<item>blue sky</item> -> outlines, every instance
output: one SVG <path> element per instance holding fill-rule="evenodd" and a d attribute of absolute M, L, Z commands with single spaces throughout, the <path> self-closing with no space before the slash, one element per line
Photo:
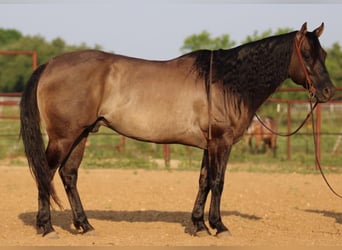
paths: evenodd
<path fill-rule="evenodd" d="M 69 1 L 17 0 L 0 0 L 0 27 L 17 29 L 26 35 L 34 35 L 39 34 L 49 40 L 60 37 L 71 44 L 78 44 L 84 42 L 89 45 L 100 44 L 104 50 L 136 57 L 151 59 L 169 59 L 180 55 L 180 49 L 185 38 L 189 35 L 206 30 L 214 36 L 218 36 L 227 33 L 238 44 L 255 31 L 262 32 L 270 28 L 275 31 L 279 28 L 287 27 L 296 30 L 300 28 L 303 23 L 307 21 L 309 30 L 316 28 L 323 22 L 325 23 L 325 30 L 321 38 L 322 47 L 328 47 L 335 42 L 342 44 L 342 6 L 337 0 L 309 2 L 303 0 L 292 5 L 291 1 L 274 3 L 270 1 L 257 2 L 253 1 L 227 1 L 223 0 L 205 1 L 186 0 L 182 1 L 152 0 L 101 0 L 97 1 L 89 0 L 84 1 L 74 0 Z"/>

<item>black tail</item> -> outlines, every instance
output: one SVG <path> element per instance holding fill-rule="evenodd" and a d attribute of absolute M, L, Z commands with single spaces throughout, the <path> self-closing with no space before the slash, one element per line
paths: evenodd
<path fill-rule="evenodd" d="M 60 208 L 61 207 L 61 203 L 58 198 L 51 181 L 52 177 L 50 173 L 50 169 L 48 163 L 45 152 L 45 147 L 40 127 L 40 116 L 37 103 L 37 88 L 40 77 L 46 66 L 45 64 L 38 67 L 32 74 L 22 95 L 20 103 L 20 114 L 21 128 L 20 133 L 23 141 L 25 152 L 31 172 L 36 181 L 38 189 L 41 195 L 47 199 L 45 200 L 50 200 L 50 195 Z"/>

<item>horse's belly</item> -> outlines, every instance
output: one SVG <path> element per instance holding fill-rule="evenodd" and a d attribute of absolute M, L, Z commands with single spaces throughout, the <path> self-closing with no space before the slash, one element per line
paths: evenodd
<path fill-rule="evenodd" d="M 122 108 L 119 110 L 114 110 L 110 113 L 104 116 L 109 123 L 109 127 L 121 134 L 135 139 L 157 143 L 176 143 L 189 145 L 204 148 L 206 145 L 206 141 L 203 132 L 197 124 L 196 120 L 192 119 L 191 114 L 186 115 L 180 111 L 175 111 L 171 109 L 166 109 L 161 112 L 157 109 L 149 109 L 147 110 L 142 107 L 133 109 L 131 108 Z"/>

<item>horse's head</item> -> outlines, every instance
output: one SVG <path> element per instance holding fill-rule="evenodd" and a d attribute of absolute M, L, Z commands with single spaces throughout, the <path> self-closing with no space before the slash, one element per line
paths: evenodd
<path fill-rule="evenodd" d="M 289 68 L 289 75 L 294 82 L 301 85 L 305 88 L 309 90 L 311 94 L 315 96 L 319 102 L 326 102 L 332 98 L 336 90 L 332 83 L 325 65 L 326 53 L 321 46 L 318 38 L 323 33 L 324 27 L 324 23 L 312 32 L 307 32 L 307 24 L 304 22 L 300 31 L 297 32 L 294 39 L 294 47 Z"/>

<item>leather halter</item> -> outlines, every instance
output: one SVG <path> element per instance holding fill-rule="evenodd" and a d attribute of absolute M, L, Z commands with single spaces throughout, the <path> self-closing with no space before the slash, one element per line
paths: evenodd
<path fill-rule="evenodd" d="M 280 133 L 276 131 L 273 130 L 266 125 L 259 116 L 260 115 L 256 114 L 255 115 L 258 120 L 263 126 L 264 127 L 273 134 L 280 136 L 286 137 L 291 136 L 297 133 L 304 125 L 308 120 L 312 114 L 318 103 L 318 100 L 313 106 L 312 103 L 312 98 L 315 96 L 316 90 L 309 76 L 309 74 L 304 62 L 300 49 L 303 43 L 305 36 L 302 36 L 298 41 L 295 37 L 295 47 L 298 58 L 302 68 L 302 70 L 305 76 L 306 84 L 309 94 L 310 107 L 311 107 L 310 111 L 307 115 L 306 117 L 296 130 L 292 132 L 286 133 Z"/>
<path fill-rule="evenodd" d="M 313 130 L 313 137 L 315 152 L 315 159 L 316 167 L 319 171 L 324 181 L 332 193 L 336 196 L 342 199 L 342 195 L 335 191 L 335 189 L 331 186 L 324 173 L 317 155 L 317 139 L 315 129 L 315 125 L 314 118 L 312 114 L 314 110 L 318 103 L 318 101 L 317 100 L 313 107 L 312 100 L 313 96 L 314 97 L 316 90 L 310 78 L 306 67 L 305 66 L 304 62 L 300 49 L 304 39 L 303 35 L 300 40 L 295 39 L 295 44 L 297 55 L 301 65 L 303 71 L 305 75 L 306 84 L 309 92 L 310 112 L 307 116 L 303 122 L 294 132 L 287 134 L 281 134 L 276 132 L 272 130 L 264 124 L 258 115 L 256 113 L 256 116 L 260 123 L 268 130 L 272 133 L 277 135 L 284 136 L 290 136 L 298 132 L 300 129 L 306 122 L 311 115 L 312 126 Z"/>
<path fill-rule="evenodd" d="M 311 98 L 314 96 L 315 96 L 316 90 L 309 76 L 309 74 L 304 62 L 300 49 L 304 40 L 305 36 L 302 36 L 299 41 L 295 38 L 295 46 L 297 55 L 303 71 L 304 75 L 305 75 L 306 85 L 309 92 L 309 94 Z"/>

